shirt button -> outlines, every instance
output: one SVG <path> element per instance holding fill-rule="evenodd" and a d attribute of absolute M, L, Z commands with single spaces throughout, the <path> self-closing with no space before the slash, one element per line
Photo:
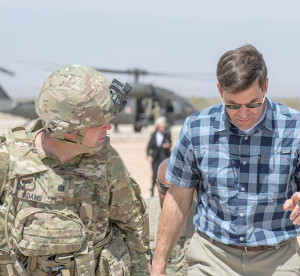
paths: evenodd
<path fill-rule="evenodd" d="M 248 137 L 247 136 L 243 139 L 248 140 Z"/>
<path fill-rule="evenodd" d="M 242 242 L 244 240 L 243 237 L 241 237 L 238 239 Z"/>
<path fill-rule="evenodd" d="M 240 217 L 244 217 L 244 213 L 240 213 Z"/>
<path fill-rule="evenodd" d="M 242 164 L 245 165 L 248 163 L 245 161 L 243 161 Z"/>
<path fill-rule="evenodd" d="M 243 191 L 245 191 L 245 187 L 241 187 L 241 191 L 245 192 Z"/>

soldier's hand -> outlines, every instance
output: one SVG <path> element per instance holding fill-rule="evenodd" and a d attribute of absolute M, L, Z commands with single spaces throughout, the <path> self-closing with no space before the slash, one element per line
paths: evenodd
<path fill-rule="evenodd" d="M 300 225 L 300 192 L 295 192 L 290 199 L 286 200 L 286 201 L 283 206 L 283 208 L 285 211 L 289 210 L 293 212 L 290 214 L 290 218 L 293 222 L 293 224 L 298 225 Z"/>

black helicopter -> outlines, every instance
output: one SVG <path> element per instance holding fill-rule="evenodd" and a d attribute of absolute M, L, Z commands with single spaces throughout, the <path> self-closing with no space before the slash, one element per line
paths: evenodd
<path fill-rule="evenodd" d="M 0 86 L 0 112 L 12 114 L 13 115 L 20 116 L 24 117 L 28 119 L 36 119 L 37 115 L 35 111 L 34 101 L 33 100 L 23 101 L 22 102 L 16 101 L 10 98 L 1 85 Z M 13 76 L 14 76 L 14 72 L 8 70 L 2 67 L 0 67 L 0 72 Z"/>
<path fill-rule="evenodd" d="M 140 132 L 143 127 L 153 124 L 156 118 L 162 116 L 166 117 L 170 126 L 183 123 L 184 119 L 193 113 L 198 111 L 192 103 L 186 98 L 182 97 L 167 89 L 149 84 L 143 84 L 139 83 L 139 77 L 142 75 L 150 75 L 168 77 L 180 77 L 179 75 L 162 73 L 151 73 L 147 71 L 138 69 L 130 70 L 117 70 L 101 68 L 94 68 L 97 70 L 104 73 L 124 74 L 133 75 L 134 77 L 134 83 L 130 84 L 132 89 L 128 96 L 127 104 L 123 111 L 112 120 L 116 130 L 119 124 L 133 124 L 135 132 Z"/>
<path fill-rule="evenodd" d="M 187 98 L 184 98 L 166 89 L 151 85 L 140 84 L 132 85 L 132 90 L 129 95 L 126 106 L 123 111 L 114 118 L 112 122 L 116 126 L 120 124 L 133 124 L 135 132 L 139 132 L 144 127 L 153 124 L 155 119 L 160 116 L 165 116 L 170 125 L 182 124 L 184 119 L 188 116 L 197 111 L 196 109 Z"/>
<path fill-rule="evenodd" d="M 97 70 L 103 73 L 126 74 L 134 75 L 134 83 L 130 84 L 132 86 L 132 90 L 129 94 L 126 106 L 123 111 L 114 118 L 112 122 L 115 126 L 115 130 L 118 131 L 118 125 L 125 124 L 132 124 L 136 132 L 140 132 L 143 127 L 153 124 L 156 118 L 160 116 L 165 116 L 170 126 L 183 123 L 184 119 L 193 113 L 198 111 L 188 99 L 180 96 L 169 90 L 149 84 L 142 84 L 138 82 L 140 75 L 151 75 L 169 77 L 181 77 L 177 74 L 153 73 L 143 70 L 138 69 L 130 70 L 117 70 L 93 67 Z M 36 119 L 37 117 L 33 100 L 18 102 L 11 99 L 0 85 L 0 112 L 3 112 L 24 117 L 30 119 Z M 0 67 L 0 71 L 12 75 L 12 72 Z M 211 73 L 207 73 L 203 76 L 210 77 Z"/>

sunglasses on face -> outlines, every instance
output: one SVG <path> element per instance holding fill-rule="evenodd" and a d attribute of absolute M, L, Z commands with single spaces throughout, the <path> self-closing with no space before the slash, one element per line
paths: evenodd
<path fill-rule="evenodd" d="M 222 97 L 221 96 L 221 100 L 224 107 L 231 110 L 236 110 L 240 108 L 244 104 L 225 104 Z M 255 102 L 246 104 L 244 105 L 248 108 L 255 108 L 259 107 L 263 104 L 265 100 L 266 94 L 265 94 L 263 98 L 262 102 Z"/>
<path fill-rule="evenodd" d="M 163 194 L 166 194 L 168 190 L 170 187 L 171 186 L 168 186 L 162 183 L 158 180 L 156 180 L 157 186 L 158 186 L 158 190 Z"/>

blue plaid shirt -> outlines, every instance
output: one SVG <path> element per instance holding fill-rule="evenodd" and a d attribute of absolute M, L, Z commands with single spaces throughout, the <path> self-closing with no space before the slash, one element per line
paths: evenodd
<path fill-rule="evenodd" d="M 190 188 L 197 186 L 197 207 L 194 219 L 194 223 L 198 229 L 217 241 L 226 244 L 233 244 L 243 246 L 274 245 L 300 234 L 299 227 L 294 225 L 289 218 L 291 211 L 283 211 L 283 203 L 296 192 L 300 182 L 300 164 L 299 151 L 300 129 L 300 113 L 283 105 L 274 102 L 267 98 L 268 107 L 265 119 L 251 130 L 247 135 L 231 123 L 222 104 L 218 104 L 200 112 L 192 115 L 186 119 L 170 159 L 166 174 L 166 178 L 173 184 L 181 187 Z"/>

